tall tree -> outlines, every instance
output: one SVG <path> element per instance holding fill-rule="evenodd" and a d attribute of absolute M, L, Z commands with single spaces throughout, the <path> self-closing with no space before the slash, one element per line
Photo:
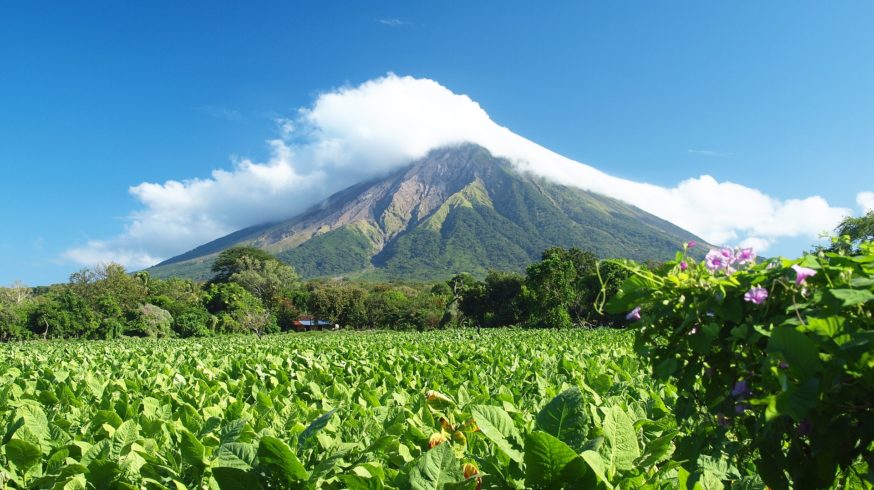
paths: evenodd
<path fill-rule="evenodd" d="M 529 295 L 528 303 L 532 316 L 532 322 L 539 325 L 558 328 L 567 328 L 573 324 L 568 310 L 573 304 L 576 296 L 575 291 L 576 269 L 574 263 L 562 253 L 546 251 L 542 261 L 532 264 L 527 268 L 526 287 Z"/>
<path fill-rule="evenodd" d="M 874 211 L 869 211 L 865 214 L 858 217 L 847 216 L 839 223 L 835 230 L 838 237 L 831 249 L 833 251 L 847 253 L 857 253 L 859 244 L 864 241 L 870 241 L 874 240 Z"/>
<path fill-rule="evenodd" d="M 244 255 L 237 259 L 236 271 L 227 279 L 231 282 L 237 283 L 256 296 L 266 305 L 271 307 L 277 304 L 283 293 L 287 294 L 298 285 L 299 277 L 294 268 L 275 259 L 269 260 L 261 260 L 248 255 Z"/>
<path fill-rule="evenodd" d="M 228 282 L 232 275 L 245 269 L 246 265 L 240 259 L 247 258 L 252 261 L 263 263 L 263 262 L 278 261 L 275 257 L 263 250 L 254 247 L 246 246 L 236 246 L 223 251 L 218 255 L 211 268 L 212 272 L 216 274 L 211 282 Z"/>

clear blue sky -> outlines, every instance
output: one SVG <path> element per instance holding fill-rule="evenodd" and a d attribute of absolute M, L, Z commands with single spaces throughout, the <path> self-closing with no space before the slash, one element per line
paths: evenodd
<path fill-rule="evenodd" d="M 871 189 L 874 176 L 874 5 L 869 1 L 815 2 L 564 2 L 534 9 L 532 2 L 6 2 L 0 10 L 0 285 L 20 279 L 32 285 L 63 281 L 79 266 L 59 260 L 60 252 L 89 240 L 117 235 L 136 204 L 127 187 L 143 182 L 206 176 L 215 168 L 229 168 L 232 154 L 264 159 L 268 151 L 264 141 L 275 136 L 274 118 L 311 103 L 316 93 L 348 83 L 357 84 L 388 72 L 430 78 L 479 102 L 496 122 L 559 153 L 619 176 L 670 186 L 683 179 L 705 173 L 763 190 L 778 199 L 822 194 L 833 205 L 857 209 L 855 193 Z"/>

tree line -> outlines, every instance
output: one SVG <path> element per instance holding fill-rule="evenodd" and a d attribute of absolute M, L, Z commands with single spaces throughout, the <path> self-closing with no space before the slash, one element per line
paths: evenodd
<path fill-rule="evenodd" d="M 624 272 L 607 264 L 598 268 L 595 255 L 578 249 L 550 248 L 543 253 L 542 260 L 530 265 L 525 274 L 493 271 L 482 279 L 463 273 L 438 283 L 373 283 L 342 280 L 302 280 L 294 269 L 266 252 L 252 247 L 234 247 L 219 254 L 213 265 L 214 278 L 204 283 L 180 278 L 158 279 L 145 272 L 128 273 L 121 265 L 112 263 L 82 270 L 71 275 L 68 283 L 32 288 L 19 283 L 0 289 L 0 340 L 65 338 L 108 339 L 125 336 L 146 337 L 190 337 L 249 332 L 259 335 L 292 329 L 296 320 L 307 315 L 349 328 L 420 330 L 465 326 L 486 328 L 513 325 L 560 328 L 615 322 L 595 312 L 592 306 L 604 283 L 609 288 L 618 288 Z"/>

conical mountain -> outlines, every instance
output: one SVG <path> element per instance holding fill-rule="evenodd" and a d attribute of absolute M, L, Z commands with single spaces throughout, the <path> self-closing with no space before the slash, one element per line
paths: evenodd
<path fill-rule="evenodd" d="M 383 178 L 353 185 L 290 220 L 246 228 L 152 267 L 151 272 L 159 276 L 179 275 L 205 279 L 216 254 L 234 245 L 251 245 L 268 251 L 295 267 L 304 277 L 341 276 L 380 279 L 443 279 L 459 272 L 485 273 L 488 269 L 521 271 L 551 246 L 578 247 L 602 257 L 623 257 L 638 260 L 664 260 L 672 257 L 683 241 L 700 239 L 681 228 L 622 201 L 548 181 L 540 177 L 517 171 L 508 160 L 497 158 L 478 145 L 468 144 L 431 151 L 427 156 Z"/>

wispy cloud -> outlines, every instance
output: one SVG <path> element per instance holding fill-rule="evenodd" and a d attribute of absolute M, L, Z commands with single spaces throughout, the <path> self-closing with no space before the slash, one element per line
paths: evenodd
<path fill-rule="evenodd" d="M 113 260 L 141 267 L 182 252 L 243 227 L 291 217 L 325 197 L 348 186 L 402 166 L 436 148 L 466 142 L 476 143 L 513 162 L 518 168 L 569 186 L 573 186 L 621 199 L 686 229 L 715 244 L 753 244 L 762 249 L 785 239 L 815 239 L 821 232 L 830 230 L 852 210 L 833 206 L 818 195 L 781 200 L 757 189 L 705 175 L 691 176 L 669 187 L 617 178 L 589 165 L 563 157 L 495 123 L 478 103 L 432 80 L 390 75 L 360 84 L 320 94 L 311 106 L 300 110 L 294 119 L 275 118 L 279 138 L 270 141 L 270 157 L 261 162 L 239 158 L 230 169 L 219 169 L 202 178 L 138 184 L 129 190 L 141 207 L 129 215 L 124 231 L 113 239 L 92 240 L 63 254 L 69 260 L 85 264 Z M 874 195 L 864 192 L 857 197 L 860 207 L 874 206 Z"/>
<path fill-rule="evenodd" d="M 403 20 L 396 18 L 382 18 L 377 20 L 380 24 L 392 27 L 399 27 L 412 24 L 411 22 Z"/>
<path fill-rule="evenodd" d="M 282 117 L 275 117 L 274 121 L 282 139 L 288 139 L 294 134 L 295 128 L 295 122 L 291 119 L 286 118 Z"/>
<path fill-rule="evenodd" d="M 238 122 L 244 119 L 243 115 L 239 111 L 218 105 L 205 105 L 194 108 L 196 111 L 213 118 L 231 122 Z"/>
<path fill-rule="evenodd" d="M 687 152 L 691 154 L 712 157 L 727 157 L 733 155 L 732 153 L 718 151 L 705 149 L 688 149 Z"/>
<path fill-rule="evenodd" d="M 860 207 L 865 213 L 874 211 L 874 192 L 866 191 L 857 194 L 857 203 Z"/>

